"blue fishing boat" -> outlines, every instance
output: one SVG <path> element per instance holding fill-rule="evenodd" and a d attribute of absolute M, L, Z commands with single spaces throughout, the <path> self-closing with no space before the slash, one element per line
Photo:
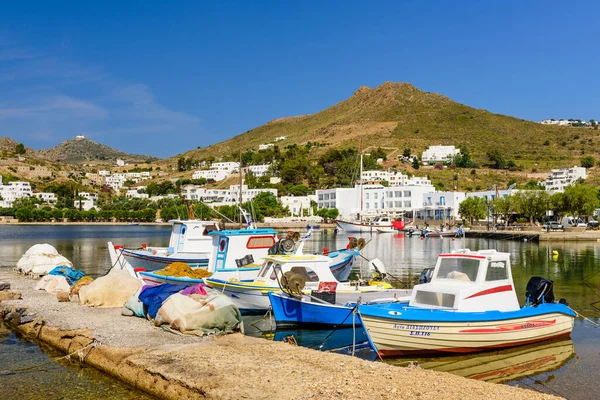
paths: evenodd
<path fill-rule="evenodd" d="M 523 345 L 549 339 L 569 336 L 573 328 L 575 313 L 569 308 L 564 299 L 555 303 L 551 282 L 539 277 L 532 277 L 526 289 L 527 305 L 520 307 L 514 287 L 510 265 L 510 254 L 489 250 L 472 251 L 464 249 L 439 256 L 430 282 L 415 286 L 409 304 L 395 303 L 368 305 L 359 305 L 359 312 L 365 328 L 374 347 L 381 356 L 436 353 L 465 353 Z"/>

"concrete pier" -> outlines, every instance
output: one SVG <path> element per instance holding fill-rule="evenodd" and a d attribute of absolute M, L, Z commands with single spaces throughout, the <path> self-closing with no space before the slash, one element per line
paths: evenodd
<path fill-rule="evenodd" d="M 471 380 L 445 373 L 415 368 L 398 367 L 378 362 L 371 362 L 348 356 L 323 352 L 239 334 L 202 338 L 168 333 L 141 318 L 120 316 L 120 309 L 87 308 L 71 302 L 58 303 L 55 297 L 43 291 L 33 290 L 37 281 L 16 275 L 11 268 L 2 267 L 0 271 L 0 280 L 10 284 L 11 290 L 20 292 L 23 298 L 14 300 L 3 300 L 0 304 L 2 314 L 19 311 L 23 317 L 12 327 L 26 335 L 46 343 L 65 353 L 81 352 L 84 362 L 142 390 L 165 399 L 357 399 L 365 398 L 382 399 L 551 399 L 556 397 L 520 388 Z"/>

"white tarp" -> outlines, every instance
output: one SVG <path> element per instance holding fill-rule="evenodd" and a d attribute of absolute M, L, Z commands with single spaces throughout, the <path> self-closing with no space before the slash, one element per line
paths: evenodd
<path fill-rule="evenodd" d="M 35 289 L 38 290 L 46 290 L 48 293 L 55 294 L 59 292 L 63 292 L 70 293 L 70 286 L 68 282 L 64 276 L 50 275 L 46 275 L 36 284 Z"/>
<path fill-rule="evenodd" d="M 188 296 L 177 293 L 172 295 L 164 302 L 159 310 L 155 319 L 155 323 L 157 326 L 161 324 L 168 324 L 171 329 L 176 329 L 183 333 L 200 335 L 232 332 L 241 324 L 242 320 L 240 312 L 228 297 L 212 290 L 207 297 L 199 294 L 195 294 Z"/>
<path fill-rule="evenodd" d="M 72 263 L 66 258 L 59 254 L 57 250 L 52 246 L 48 244 L 36 244 L 27 250 L 25 254 L 19 260 L 16 265 L 17 271 L 24 274 L 36 276 L 40 276 L 48 274 L 51 270 L 58 266 L 62 266 L 73 267 Z"/>
<path fill-rule="evenodd" d="M 88 306 L 109 307 L 123 307 L 130 297 L 135 294 L 142 285 L 141 281 L 133 277 L 125 270 L 117 269 L 113 268 L 108 274 L 95 280 L 90 284 L 82 287 L 79 292 L 79 296 L 80 304 Z"/>

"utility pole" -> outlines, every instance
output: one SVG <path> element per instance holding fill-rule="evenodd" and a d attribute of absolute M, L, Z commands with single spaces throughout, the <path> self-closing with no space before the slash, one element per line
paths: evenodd
<path fill-rule="evenodd" d="M 242 151 L 240 147 L 239 154 L 239 166 L 238 170 L 240 178 L 239 183 L 239 205 L 240 209 L 239 216 L 239 229 L 243 228 L 242 227 L 242 214 L 241 210 L 243 202 L 242 191 L 243 180 L 242 169 Z"/>

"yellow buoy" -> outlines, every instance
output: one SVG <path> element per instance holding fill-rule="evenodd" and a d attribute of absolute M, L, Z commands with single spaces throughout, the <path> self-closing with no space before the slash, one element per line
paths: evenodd
<path fill-rule="evenodd" d="M 556 250 L 553 250 L 552 253 L 553 255 L 558 256 L 559 254 L 560 253 Z"/>

